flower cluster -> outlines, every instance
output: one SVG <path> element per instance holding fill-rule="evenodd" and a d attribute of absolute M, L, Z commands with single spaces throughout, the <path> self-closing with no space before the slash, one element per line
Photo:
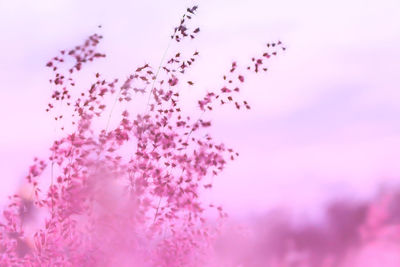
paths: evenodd
<path fill-rule="evenodd" d="M 85 65 L 106 56 L 97 50 L 102 36 L 94 33 L 82 45 L 63 51 L 46 64 L 53 74 L 50 84 L 53 91 L 47 109 L 57 122 L 65 136 L 54 141 L 50 149 L 51 154 L 47 160 L 35 160 L 27 175 L 28 192 L 17 194 L 11 197 L 10 205 L 3 212 L 3 218 L 0 224 L 0 266 L 115 266 L 119 264 L 130 266 L 201 266 L 212 241 L 219 229 L 208 222 L 203 212 L 207 209 L 214 209 L 222 220 L 227 216 L 221 206 L 200 202 L 201 191 L 212 188 L 212 179 L 222 171 L 229 159 L 233 160 L 239 154 L 224 144 L 216 141 L 206 132 L 212 121 L 187 116 L 181 106 L 179 89 L 186 86 L 195 86 L 193 81 L 182 82 L 186 70 L 196 62 L 199 52 L 194 51 L 189 58 L 184 58 L 179 51 L 156 68 L 146 64 L 138 67 L 125 79 L 105 80 L 100 73 L 96 73 L 90 86 L 79 89 L 76 74 L 84 69 Z M 284 49 L 280 42 L 267 47 L 260 58 L 253 59 L 254 67 L 244 68 L 244 73 L 238 73 L 238 64 L 233 62 L 232 67 L 224 77 L 221 89 L 209 92 L 198 102 L 201 112 L 211 112 L 215 106 L 233 103 L 238 110 L 243 106 L 250 110 L 250 105 L 245 101 L 236 100 L 241 85 L 245 80 L 245 73 L 257 73 L 260 68 L 267 70 L 264 64 L 269 57 Z M 188 24 L 197 11 L 197 6 L 188 9 L 171 37 L 171 42 L 179 43 L 186 38 L 194 40 L 201 29 L 195 27 L 191 31 Z M 121 111 L 116 127 L 110 127 L 110 118 L 116 112 L 115 107 L 134 100 L 137 94 L 148 95 L 148 108 L 144 113 L 133 114 L 129 109 Z M 95 118 L 105 123 L 101 130 L 97 130 L 93 125 Z M 110 105 L 107 101 L 110 97 L 116 100 Z"/>

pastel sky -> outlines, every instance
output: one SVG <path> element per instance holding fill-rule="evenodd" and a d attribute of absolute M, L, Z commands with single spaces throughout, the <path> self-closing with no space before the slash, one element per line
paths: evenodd
<path fill-rule="evenodd" d="M 229 166 L 216 183 L 214 191 L 206 197 L 224 203 L 230 212 L 259 212 L 276 205 L 291 206 L 302 212 L 315 210 L 326 200 L 350 195 L 356 198 L 369 197 L 383 181 L 393 181 L 400 176 L 400 84 L 399 80 L 400 58 L 400 2 L 396 0 L 354 0 L 320 1 L 314 0 L 294 1 L 247 0 L 213 1 L 201 1 L 195 20 L 202 30 L 198 40 L 186 49 L 199 49 L 201 57 L 191 74 L 197 85 L 193 90 L 193 95 L 200 95 L 205 90 L 219 85 L 222 74 L 233 60 L 243 61 L 252 56 L 270 41 L 281 40 L 289 49 L 271 62 L 268 73 L 262 77 L 250 78 L 243 93 L 252 105 L 252 111 L 239 114 L 226 111 L 215 114 L 213 135 L 237 149 L 241 154 L 240 158 Z M 103 25 L 104 42 L 101 48 L 109 57 L 97 66 L 111 76 L 123 75 L 147 61 L 157 66 L 168 43 L 168 37 L 185 9 L 194 3 L 190 1 L 128 1 L 0 0 L 0 167 L 2 171 L 0 194 L 2 201 L 20 183 L 34 155 L 44 155 L 54 135 L 54 128 L 43 109 L 50 95 L 47 81 L 50 74 L 43 65 L 61 49 L 73 46 L 95 31 L 99 24 Z"/>

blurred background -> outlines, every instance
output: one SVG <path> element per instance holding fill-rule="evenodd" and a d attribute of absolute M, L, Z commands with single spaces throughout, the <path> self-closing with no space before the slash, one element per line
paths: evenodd
<path fill-rule="evenodd" d="M 367 201 L 374 198 L 382 188 L 396 185 L 400 178 L 400 105 L 399 75 L 400 63 L 400 2 L 396 0 L 341 0 L 328 2 L 315 0 L 293 1 L 286 0 L 202 1 L 193 22 L 201 28 L 200 36 L 182 49 L 189 51 L 200 50 L 200 58 L 188 74 L 197 84 L 187 89 L 195 98 L 221 85 L 223 73 L 228 70 L 232 61 L 244 62 L 262 50 L 266 43 L 281 40 L 287 48 L 286 52 L 271 60 L 267 74 L 248 78 L 242 93 L 252 107 L 250 111 L 237 113 L 232 109 L 225 109 L 210 115 L 214 122 L 212 135 L 239 151 L 240 157 L 229 165 L 221 176 L 215 180 L 213 191 L 203 197 L 223 204 L 232 217 L 247 218 L 264 214 L 272 209 L 283 208 L 291 211 L 296 219 L 322 221 L 322 208 L 333 201 Z M 45 68 L 46 62 L 57 54 L 59 50 L 76 46 L 102 25 L 101 33 L 105 38 L 99 49 L 108 56 L 89 71 L 95 73 L 99 70 L 111 77 L 123 77 L 140 65 L 149 63 L 157 67 L 168 44 L 171 32 L 188 6 L 195 4 L 190 1 L 88 1 L 40 0 L 36 1 L 0 0 L 0 167 L 1 171 L 0 203 L 4 204 L 8 195 L 14 192 L 22 183 L 34 156 L 46 156 L 52 141 L 57 134 L 53 123 L 44 110 L 51 93 L 48 82 L 51 73 Z M 172 44 L 169 51 L 172 53 L 182 48 Z"/>

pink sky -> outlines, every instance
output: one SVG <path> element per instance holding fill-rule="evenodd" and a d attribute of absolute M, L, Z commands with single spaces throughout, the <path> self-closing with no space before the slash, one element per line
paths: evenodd
<path fill-rule="evenodd" d="M 373 193 L 380 182 L 400 176 L 400 95 L 398 73 L 400 66 L 400 2 L 396 0 L 325 1 L 250 1 L 201 1 L 195 21 L 201 28 L 200 38 L 186 49 L 198 49 L 202 56 L 191 74 L 197 85 L 190 93 L 198 97 L 205 90 L 219 85 L 220 77 L 233 59 L 245 60 L 261 49 L 265 43 L 279 39 L 287 45 L 287 52 L 272 61 L 269 72 L 262 78 L 249 79 L 244 94 L 252 105 L 252 111 L 238 115 L 227 111 L 215 114 L 214 136 L 239 150 L 241 157 L 230 165 L 216 183 L 214 190 L 208 197 L 223 203 L 232 212 L 258 212 L 275 205 L 292 205 L 300 211 L 317 209 L 319 205 L 328 199 L 345 195 L 363 198 Z M 105 39 L 101 49 L 109 56 L 96 67 L 113 77 L 124 75 L 145 62 L 158 65 L 168 42 L 168 36 L 184 10 L 192 3 L 188 1 L 161 1 L 155 6 L 153 1 L 40 1 L 0 1 L 0 119 L 2 127 L 0 134 L 0 167 L 3 171 L 0 193 L 1 200 L 5 199 L 21 180 L 34 155 L 44 155 L 54 135 L 53 126 L 43 110 L 50 95 L 47 81 L 49 74 L 43 65 L 60 50 L 79 43 L 102 23 Z"/>

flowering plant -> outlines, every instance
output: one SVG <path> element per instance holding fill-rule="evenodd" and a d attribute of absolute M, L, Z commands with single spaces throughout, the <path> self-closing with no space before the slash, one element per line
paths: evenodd
<path fill-rule="evenodd" d="M 211 242 L 218 232 L 217 225 L 211 224 L 205 215 L 205 209 L 215 209 L 221 220 L 227 217 L 222 207 L 212 203 L 206 204 L 200 200 L 201 191 L 212 189 L 212 179 L 223 170 L 228 160 L 234 160 L 239 154 L 224 144 L 216 141 L 206 132 L 212 121 L 202 120 L 203 114 L 211 112 L 220 105 L 231 105 L 238 110 L 251 109 L 246 100 L 240 100 L 240 89 L 247 73 L 260 73 L 267 70 L 265 62 L 284 48 L 280 42 L 268 44 L 265 50 L 242 70 L 235 61 L 223 78 L 223 85 L 217 90 L 208 92 L 196 103 L 202 114 L 197 118 L 190 117 L 181 105 L 180 89 L 196 85 L 193 81 L 185 80 L 185 74 L 199 56 L 199 52 L 194 51 L 188 56 L 182 51 L 175 52 L 157 67 L 146 64 L 137 67 L 127 78 L 108 80 L 97 72 L 89 86 L 79 85 L 78 73 L 83 73 L 84 66 L 107 56 L 97 50 L 103 35 L 93 34 L 80 45 L 68 50 L 63 50 L 45 65 L 53 71 L 50 84 L 53 91 L 46 110 L 54 119 L 63 136 L 55 141 L 50 149 L 51 154 L 48 159 L 35 159 L 26 178 L 28 191 L 10 196 L 10 203 L 4 211 L 0 226 L 0 265 L 5 266 L 125 266 L 203 266 Z M 174 28 L 170 41 L 178 44 L 187 39 L 195 39 L 200 29 L 189 25 L 197 10 L 197 5 L 187 9 L 178 26 Z M 127 104 L 144 96 L 146 104 L 145 110 L 134 115 Z M 118 124 L 112 125 L 113 119 L 119 111 Z"/>

